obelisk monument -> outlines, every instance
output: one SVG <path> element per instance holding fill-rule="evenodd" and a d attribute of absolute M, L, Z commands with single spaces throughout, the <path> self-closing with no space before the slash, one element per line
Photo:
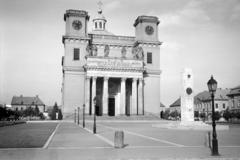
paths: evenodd
<path fill-rule="evenodd" d="M 181 100 L 181 124 L 187 124 L 194 121 L 194 100 L 193 83 L 193 76 L 192 69 L 188 68 L 185 68 L 182 74 L 182 83 Z"/>

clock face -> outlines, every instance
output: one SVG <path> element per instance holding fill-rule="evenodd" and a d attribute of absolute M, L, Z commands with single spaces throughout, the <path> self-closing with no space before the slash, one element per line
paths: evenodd
<path fill-rule="evenodd" d="M 149 26 L 146 26 L 145 30 L 146 34 L 151 35 L 152 35 L 154 31 L 153 27 L 148 25 Z"/>
<path fill-rule="evenodd" d="M 186 91 L 186 92 L 189 96 L 192 92 L 192 89 L 191 88 L 187 88 Z"/>
<path fill-rule="evenodd" d="M 82 24 L 81 21 L 77 20 L 74 20 L 72 24 L 72 27 L 76 30 L 80 30 L 82 28 Z"/>

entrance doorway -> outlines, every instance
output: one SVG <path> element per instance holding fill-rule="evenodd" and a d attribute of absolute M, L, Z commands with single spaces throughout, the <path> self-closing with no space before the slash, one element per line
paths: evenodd
<path fill-rule="evenodd" d="M 109 106 L 108 111 L 108 115 L 111 116 L 115 116 L 115 98 L 109 98 L 108 101 L 108 108 Z"/>

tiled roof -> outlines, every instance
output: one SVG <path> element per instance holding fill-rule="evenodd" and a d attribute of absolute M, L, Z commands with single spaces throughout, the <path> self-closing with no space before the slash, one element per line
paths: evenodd
<path fill-rule="evenodd" d="M 20 96 L 13 96 L 12 100 L 11 105 L 44 105 L 44 104 L 40 98 L 38 96 L 34 97 L 23 97 L 22 95 Z"/>
<path fill-rule="evenodd" d="M 234 96 L 235 95 L 240 95 L 240 84 L 239 86 L 232 88 L 229 94 L 227 95 L 230 97 Z"/>
<path fill-rule="evenodd" d="M 174 107 L 179 106 L 180 108 L 181 102 L 181 98 L 178 98 L 174 103 L 170 105 L 170 107 Z"/>
<path fill-rule="evenodd" d="M 160 107 L 161 107 L 165 108 L 166 106 L 160 102 Z"/>
<path fill-rule="evenodd" d="M 211 100 L 211 96 L 209 92 L 208 91 L 204 91 L 199 93 L 194 97 L 194 104 L 202 103 L 202 101 L 209 101 Z M 217 100 L 228 100 L 227 94 L 231 91 L 228 89 L 221 89 L 219 88 L 216 90 L 215 97 L 214 99 Z M 179 99 L 181 98 L 177 99 L 174 103 L 170 105 L 170 107 L 174 107 L 182 105 L 181 104 L 181 100 Z M 240 92 L 240 89 L 239 90 Z"/>

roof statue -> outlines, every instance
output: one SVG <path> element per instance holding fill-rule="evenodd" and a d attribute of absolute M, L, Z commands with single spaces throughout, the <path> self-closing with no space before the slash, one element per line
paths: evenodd
<path fill-rule="evenodd" d="M 103 3 L 100 1 L 97 3 L 99 8 L 98 11 L 99 14 L 102 14 L 102 7 Z"/>

